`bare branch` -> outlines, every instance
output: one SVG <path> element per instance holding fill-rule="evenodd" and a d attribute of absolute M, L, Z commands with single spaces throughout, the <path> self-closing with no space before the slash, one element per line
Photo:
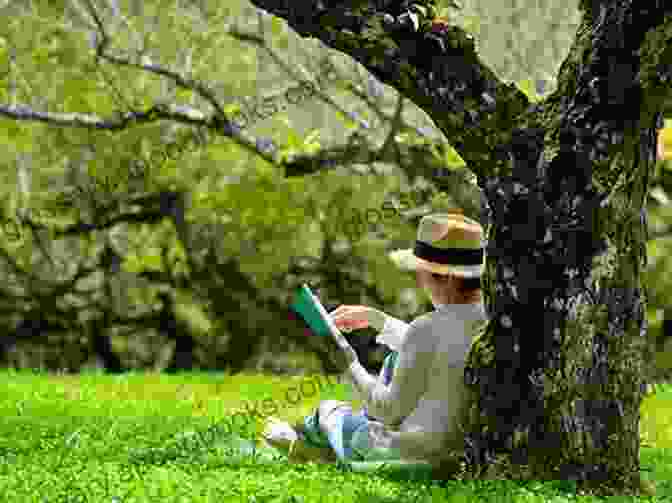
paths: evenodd
<path fill-rule="evenodd" d="M 312 93 L 318 97 L 320 101 L 326 103 L 343 114 L 348 114 L 347 110 L 340 105 L 327 94 L 316 86 L 302 78 L 302 76 L 295 72 L 291 65 L 282 60 L 279 56 L 266 41 L 263 36 L 240 32 L 234 29 L 228 32 L 232 37 L 241 41 L 247 42 L 257 46 L 265 50 L 282 70 L 294 80 L 310 88 Z M 336 70 L 332 65 L 330 67 L 336 72 Z M 359 125 L 364 127 L 361 121 L 357 121 L 361 124 Z M 339 76 L 339 78 L 348 79 Z"/>
<path fill-rule="evenodd" d="M 255 139 L 246 139 L 239 135 L 235 124 L 228 121 L 223 114 L 207 117 L 201 112 L 190 107 L 171 104 L 157 104 L 145 111 L 136 111 L 130 110 L 119 114 L 114 118 L 101 118 L 94 115 L 74 113 L 55 113 L 38 111 L 24 105 L 0 105 L 0 115 L 14 119 L 46 122 L 54 125 L 116 131 L 126 128 L 135 123 L 146 123 L 159 120 L 166 120 L 205 127 L 216 130 L 220 134 L 234 138 L 237 143 L 258 156 L 273 164 L 280 163 L 270 150 L 263 147 L 267 142 Z M 364 163 L 383 159 L 388 162 L 400 161 L 400 153 L 395 144 L 395 158 L 377 153 L 370 147 L 367 152 L 355 154 L 353 146 L 362 139 L 358 132 L 354 134 L 346 147 L 338 147 L 322 154 L 313 160 L 304 156 L 288 163 L 282 163 L 287 169 L 289 175 L 303 173 L 312 165 L 311 170 L 319 169 L 319 166 L 358 161 Z M 174 72 L 150 63 L 136 64 L 123 59 L 107 55 L 104 50 L 109 43 L 109 36 L 98 13 L 91 0 L 84 0 L 97 28 L 97 32 L 102 39 L 97 41 L 96 51 L 99 56 L 118 64 L 137 67 L 173 79 L 184 88 L 193 89 L 207 95 L 210 91 L 196 82 L 183 78 Z M 264 47 L 278 64 L 289 74 L 298 81 L 302 80 L 265 42 L 263 38 L 252 35 L 238 34 L 241 38 L 249 40 Z M 343 113 L 352 117 L 351 113 L 345 110 L 320 89 L 314 89 L 316 94 L 324 101 Z M 389 147 L 391 138 L 388 138 L 385 148 Z M 87 229 L 77 227 L 76 233 Z M 119 92 L 118 100 L 122 99 Z"/>
<path fill-rule="evenodd" d="M 411 145 L 394 141 L 391 148 L 381 147 L 377 148 L 369 144 L 366 138 L 356 131 L 350 136 L 347 144 L 323 150 L 313 155 L 298 155 L 284 163 L 285 177 L 305 176 L 324 169 L 334 168 L 339 165 L 359 164 L 370 165 L 377 162 L 400 165 L 404 170 L 411 169 L 415 173 L 423 174 L 427 178 L 435 177 L 428 162 L 418 163 L 414 161 L 421 152 L 428 161 L 432 155 L 432 150 L 437 150 L 442 157 L 446 152 L 449 145 L 442 143 L 430 143 L 430 149 L 427 144 Z M 410 162 L 414 165 L 403 168 L 403 162 Z"/>
<path fill-rule="evenodd" d="M 193 79 L 186 78 L 178 73 L 158 65 L 147 63 L 133 63 L 129 59 L 111 55 L 105 52 L 110 42 L 110 38 L 91 0 L 84 0 L 90 13 L 94 20 L 99 33 L 102 38 L 96 48 L 96 56 L 117 65 L 130 67 L 139 69 L 168 78 L 173 81 L 181 88 L 194 91 L 211 104 L 215 110 L 218 117 L 225 118 L 226 116 L 213 90 L 201 83 Z"/>
<path fill-rule="evenodd" d="M 134 124 L 155 122 L 161 120 L 166 120 L 204 127 L 215 131 L 219 134 L 233 139 L 241 147 L 273 164 L 278 164 L 272 152 L 259 148 L 260 140 L 253 138 L 246 138 L 242 136 L 241 131 L 234 123 L 227 120 L 221 121 L 217 116 L 207 117 L 200 111 L 184 105 L 164 104 L 157 104 L 144 112 L 133 111 L 122 113 L 118 119 L 104 119 L 94 115 L 75 113 L 54 113 L 37 111 L 24 105 L 9 106 L 0 104 L 0 115 L 14 119 L 29 121 L 45 122 L 53 125 L 102 130 L 117 131 L 122 130 Z"/>
<path fill-rule="evenodd" d="M 194 91 L 211 103 L 215 110 L 215 114 L 210 116 L 189 106 L 157 103 L 145 111 L 129 110 L 119 114 L 116 118 L 102 118 L 91 114 L 42 112 L 22 104 L 0 105 L 0 116 L 21 120 L 43 122 L 58 126 L 78 127 L 82 128 L 115 131 L 122 130 L 134 124 L 154 122 L 160 120 L 168 120 L 181 123 L 206 127 L 215 130 L 220 134 L 234 139 L 240 146 L 271 163 L 275 163 L 273 156 L 257 147 L 258 141 L 244 138 L 240 135 L 240 129 L 234 123 L 229 121 L 215 97 L 214 92 L 202 84 L 191 79 L 185 78 L 175 72 L 151 63 L 135 64 L 126 59 L 109 55 L 105 51 L 110 41 L 110 38 L 92 0 L 84 0 L 97 29 L 96 52 L 98 57 L 116 64 L 138 68 L 171 79 L 180 87 Z"/>
<path fill-rule="evenodd" d="M 348 83 L 347 88 L 352 94 L 356 96 L 367 104 L 382 122 L 394 122 L 397 114 L 391 115 L 382 112 L 379 105 L 370 96 L 377 97 L 382 94 L 382 89 L 380 89 L 380 84 L 375 81 L 374 77 L 369 74 L 367 84 L 369 88 L 369 92 L 363 92 L 354 85 Z M 419 128 L 409 124 L 400 115 L 399 119 L 400 123 L 397 132 L 413 131 L 418 137 L 428 137 L 427 128 L 423 127 Z"/>
<path fill-rule="evenodd" d="M 103 222 L 95 224 L 91 223 L 80 222 L 60 228 L 49 227 L 43 224 L 33 221 L 29 218 L 24 219 L 25 225 L 35 230 L 48 230 L 56 239 L 66 236 L 80 235 L 102 230 L 109 229 L 121 223 L 156 223 L 167 216 L 158 210 L 148 210 L 144 211 L 131 213 L 123 213 L 115 217 L 107 219 Z"/>
<path fill-rule="evenodd" d="M 368 144 L 366 149 L 355 145 L 361 138 L 358 133 L 350 137 L 347 145 L 323 150 L 313 156 L 298 155 L 284 164 L 286 177 L 302 176 L 338 165 L 355 163 L 368 164 L 375 162 L 382 162 L 393 163 L 401 166 L 404 154 L 395 138 L 397 133 L 407 130 L 412 130 L 419 136 L 426 136 L 422 131 L 406 124 L 402 117 L 403 105 L 403 97 L 400 93 L 396 111 L 393 117 L 383 114 L 377 105 L 364 93 L 348 82 L 349 76 L 338 77 L 345 81 L 347 89 L 367 103 L 379 117 L 393 123 L 392 128 L 382 148 L 376 149 Z M 265 50 L 285 73 L 295 80 L 309 86 L 314 93 L 324 102 L 345 115 L 360 123 L 362 127 L 369 128 L 366 124 L 336 102 L 327 94 L 317 87 L 306 81 L 288 64 L 279 56 L 261 35 L 240 32 L 233 29 L 230 33 L 236 39 L 247 42 L 260 47 Z M 446 149 L 448 145 L 444 143 L 440 150 Z M 330 69 L 337 73 L 337 69 L 330 65 Z"/>
<path fill-rule="evenodd" d="M 118 119 L 104 119 L 94 115 L 75 113 L 55 113 L 38 111 L 24 105 L 0 105 L 0 116 L 19 120 L 43 122 L 55 125 L 114 131 L 122 130 L 134 123 L 147 123 L 166 119 L 178 122 L 195 125 L 208 125 L 208 119 L 199 111 L 188 107 L 169 104 L 158 104 L 143 112 L 130 111 L 123 114 Z"/>
<path fill-rule="evenodd" d="M 394 145 L 396 151 L 395 153 L 399 156 L 400 152 L 399 151 L 398 146 L 394 140 L 397 134 L 403 126 L 402 116 L 404 99 L 403 95 L 398 95 L 397 107 L 396 108 L 395 113 L 389 133 L 382 147 L 381 148 L 381 152 L 387 152 L 390 146 Z"/>

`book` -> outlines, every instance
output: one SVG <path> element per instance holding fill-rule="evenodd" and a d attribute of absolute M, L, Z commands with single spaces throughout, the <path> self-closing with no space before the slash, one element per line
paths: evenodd
<path fill-rule="evenodd" d="M 295 291 L 293 301 L 290 305 L 290 308 L 299 315 L 308 325 L 313 333 L 319 336 L 326 336 L 338 333 L 340 336 L 340 332 L 319 299 L 311 290 L 308 285 L 304 283 Z"/>
<path fill-rule="evenodd" d="M 317 296 L 315 296 L 308 285 L 304 283 L 295 290 L 293 302 L 290 305 L 291 311 L 297 313 L 304 322 L 310 327 L 308 333 L 313 333 L 319 336 L 331 336 L 337 343 L 342 348 L 349 345 L 347 341 L 335 324 Z M 346 382 L 344 383 L 344 396 L 345 400 L 351 402 L 355 397 L 355 393 L 351 383 Z"/>

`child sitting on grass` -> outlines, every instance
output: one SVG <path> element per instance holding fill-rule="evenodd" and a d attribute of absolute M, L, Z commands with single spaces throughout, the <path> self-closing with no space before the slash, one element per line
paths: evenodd
<path fill-rule="evenodd" d="M 481 299 L 480 278 L 483 271 L 483 229 L 477 222 L 462 215 L 461 212 L 427 215 L 421 220 L 414 249 L 392 252 L 389 257 L 401 268 L 416 271 L 418 285 L 428 293 L 436 310 L 408 324 L 370 307 L 344 305 L 330 313 L 337 327 L 344 331 L 372 326 L 380 332 L 377 340 L 393 348 L 377 378 L 368 374 L 347 342 L 342 348 L 348 363 L 346 374 L 355 389 L 364 399 L 366 407 L 355 414 L 348 402 L 329 400 L 321 402 L 314 414 L 307 416 L 302 423 L 293 426 L 270 417 L 263 435 L 269 444 L 287 451 L 291 462 L 348 460 L 357 461 L 396 460 L 425 461 L 435 466 L 460 450 L 464 439 L 457 420 L 463 400 L 463 371 L 475 326 L 487 319 Z"/>

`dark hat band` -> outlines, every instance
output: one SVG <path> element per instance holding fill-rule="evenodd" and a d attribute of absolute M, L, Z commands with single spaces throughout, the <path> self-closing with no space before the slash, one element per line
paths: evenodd
<path fill-rule="evenodd" d="M 484 257 L 482 248 L 470 250 L 468 249 L 439 249 L 421 241 L 416 241 L 413 254 L 417 257 L 434 263 L 446 265 L 481 265 Z"/>

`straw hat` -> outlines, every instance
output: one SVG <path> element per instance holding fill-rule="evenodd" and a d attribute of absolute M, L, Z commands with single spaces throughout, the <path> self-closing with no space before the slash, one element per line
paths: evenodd
<path fill-rule="evenodd" d="M 415 270 L 419 268 L 442 275 L 453 275 L 466 278 L 482 277 L 484 269 L 484 243 L 483 228 L 478 222 L 463 215 L 462 210 L 457 209 L 444 213 L 430 214 L 422 218 L 419 225 L 414 249 L 396 250 L 388 254 L 391 260 L 400 268 L 404 270 Z"/>

